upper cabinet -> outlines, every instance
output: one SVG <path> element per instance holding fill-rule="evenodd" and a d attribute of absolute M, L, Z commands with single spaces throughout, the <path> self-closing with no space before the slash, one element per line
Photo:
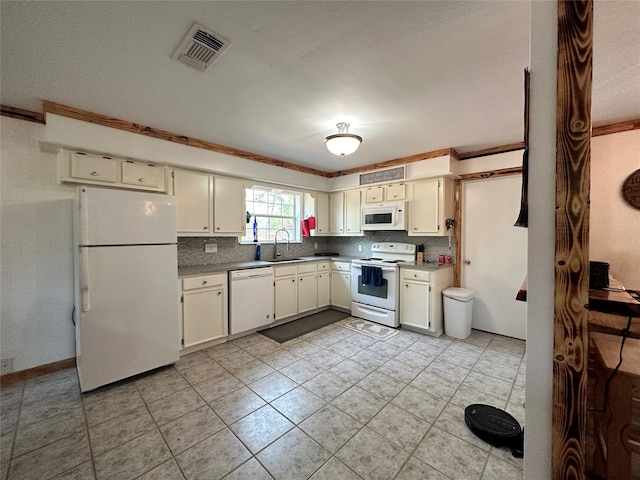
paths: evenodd
<path fill-rule="evenodd" d="M 243 181 L 238 179 L 233 178 L 214 176 L 214 231 L 215 235 L 226 235 L 241 236 L 245 234 L 246 220 L 245 186 Z"/>
<path fill-rule="evenodd" d="M 173 193 L 176 199 L 177 231 L 178 236 L 235 236 L 244 235 L 246 222 L 245 211 L 245 193 L 243 181 L 235 178 L 219 177 L 203 172 L 179 169 L 173 169 L 171 174 L 173 186 Z"/>
<path fill-rule="evenodd" d="M 361 192 L 359 189 L 340 192 L 335 192 L 330 195 L 330 211 L 331 209 L 330 233 L 336 235 L 361 235 Z"/>
<path fill-rule="evenodd" d="M 213 178 L 210 174 L 189 170 L 173 169 L 171 173 L 176 204 L 177 230 L 178 236 L 211 236 L 213 221 Z"/>
<path fill-rule="evenodd" d="M 408 235 L 430 236 L 447 235 L 448 233 L 445 224 L 445 218 L 453 218 L 454 214 L 453 187 L 453 180 L 446 178 L 436 178 L 416 182 L 411 185 L 412 192 L 409 207 Z"/>
<path fill-rule="evenodd" d="M 100 155 L 77 151 L 61 150 L 58 155 L 58 177 L 60 182 L 67 182 L 142 190 L 147 190 L 165 192 L 165 167 L 143 162 L 117 158 L 106 155 Z"/>
<path fill-rule="evenodd" d="M 380 185 L 368 187 L 364 190 L 364 201 L 367 203 L 377 203 L 385 201 L 395 201 L 404 200 L 406 197 L 406 187 L 405 183 L 394 183 L 396 184 Z"/>

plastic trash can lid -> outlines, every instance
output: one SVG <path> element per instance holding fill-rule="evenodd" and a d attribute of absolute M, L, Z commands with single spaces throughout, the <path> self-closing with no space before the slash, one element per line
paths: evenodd
<path fill-rule="evenodd" d="M 469 289 L 465 288 L 455 287 L 450 287 L 443 290 L 442 294 L 447 297 L 463 301 L 467 301 L 473 298 L 474 294 L 474 290 Z"/>

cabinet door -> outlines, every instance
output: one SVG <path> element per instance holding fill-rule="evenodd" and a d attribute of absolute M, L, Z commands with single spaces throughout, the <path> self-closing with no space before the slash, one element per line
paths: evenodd
<path fill-rule="evenodd" d="M 344 192 L 335 192 L 331 194 L 331 233 L 336 234 L 340 234 L 344 233 Z"/>
<path fill-rule="evenodd" d="M 331 304 L 334 306 L 340 307 L 351 311 L 351 297 L 350 280 L 351 276 L 349 272 L 333 271 L 331 273 Z"/>
<path fill-rule="evenodd" d="M 85 179 L 95 181 L 114 183 L 117 181 L 117 177 L 118 161 L 110 158 L 78 152 L 74 152 L 71 156 L 71 177 L 79 179 Z"/>
<path fill-rule="evenodd" d="M 386 197 L 388 201 L 393 201 L 404 200 L 406 197 L 406 186 L 403 182 L 398 184 L 393 184 L 387 185 L 386 190 Z"/>
<path fill-rule="evenodd" d="M 317 301 L 317 282 L 316 273 L 308 273 L 310 274 L 298 275 L 298 313 L 302 313 L 316 309 Z"/>
<path fill-rule="evenodd" d="M 430 290 L 430 284 L 425 282 L 417 282 L 403 281 L 401 285 L 400 324 L 415 326 L 426 330 L 430 330 L 429 312 Z"/>
<path fill-rule="evenodd" d="M 354 190 L 345 192 L 345 229 L 347 234 L 352 234 L 361 233 L 361 194 L 360 190 Z"/>
<path fill-rule="evenodd" d="M 326 271 L 327 272 L 319 272 L 317 275 L 317 307 L 319 308 L 330 305 L 331 299 L 331 291 L 330 272 Z"/>
<path fill-rule="evenodd" d="M 320 192 L 317 192 L 317 207 L 315 215 L 316 219 L 316 227 L 315 231 L 316 235 L 326 235 L 330 233 L 330 217 L 329 198 L 329 194 Z"/>
<path fill-rule="evenodd" d="M 366 189 L 365 194 L 365 202 L 369 203 L 378 202 L 382 202 L 384 199 L 384 188 L 381 186 L 376 186 L 374 187 L 370 187 Z"/>
<path fill-rule="evenodd" d="M 225 292 L 224 288 L 215 288 L 213 289 L 201 290 L 183 293 L 183 342 L 185 348 L 191 346 L 204 342 L 227 336 L 227 321 L 225 313 Z"/>
<path fill-rule="evenodd" d="M 413 196 L 409 210 L 409 232 L 412 234 L 420 233 L 425 234 L 433 234 L 439 232 L 439 205 L 440 179 L 432 179 L 418 182 L 413 185 Z"/>
<path fill-rule="evenodd" d="M 279 320 L 296 314 L 298 313 L 298 287 L 295 275 L 290 277 L 275 278 L 274 299 L 275 320 Z"/>
<path fill-rule="evenodd" d="M 159 189 L 163 187 L 164 171 L 162 167 L 128 161 L 124 161 L 122 164 L 122 183 L 134 186 L 154 188 L 158 188 Z"/>
<path fill-rule="evenodd" d="M 227 234 L 244 235 L 246 226 L 246 212 L 244 184 L 242 180 L 215 176 L 214 179 L 214 234 Z"/>
<path fill-rule="evenodd" d="M 173 173 L 174 192 L 176 204 L 176 215 L 178 236 L 194 236 L 211 234 L 212 210 L 211 192 L 212 188 L 212 177 L 206 173 L 175 169 Z"/>

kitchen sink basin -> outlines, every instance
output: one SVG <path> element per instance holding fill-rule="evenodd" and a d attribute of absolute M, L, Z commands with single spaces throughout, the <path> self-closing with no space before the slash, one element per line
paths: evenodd
<path fill-rule="evenodd" d="M 303 260 L 300 258 L 279 258 L 277 259 L 263 259 L 263 261 L 271 263 L 275 263 L 286 262 L 296 261 Z"/>

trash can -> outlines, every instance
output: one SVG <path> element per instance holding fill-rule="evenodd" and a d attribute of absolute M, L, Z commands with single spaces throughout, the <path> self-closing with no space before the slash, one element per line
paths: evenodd
<path fill-rule="evenodd" d="M 467 338 L 471 332 L 474 291 L 470 289 L 454 287 L 450 287 L 442 291 L 443 297 L 445 332 L 446 335 L 461 339 Z"/>

